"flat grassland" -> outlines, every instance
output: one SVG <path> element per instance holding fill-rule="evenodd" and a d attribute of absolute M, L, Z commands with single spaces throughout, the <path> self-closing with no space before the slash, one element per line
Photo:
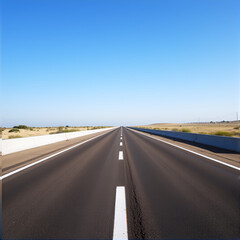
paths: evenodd
<path fill-rule="evenodd" d="M 103 127 L 93 127 L 89 126 L 73 127 L 29 127 L 25 126 L 25 128 L 22 128 L 18 126 L 17 127 L 9 128 L 2 128 L 2 139 L 7 139 L 18 138 L 34 136 L 46 135 L 60 133 L 76 132 L 77 131 L 89 130 L 101 128 L 105 128 Z"/>
<path fill-rule="evenodd" d="M 159 123 L 147 125 L 137 126 L 140 127 L 152 129 L 159 130 L 175 131 L 182 132 L 188 132 L 195 133 L 212 135 L 227 136 L 236 137 L 240 137 L 240 121 L 225 121 L 221 122 L 201 123 Z"/>

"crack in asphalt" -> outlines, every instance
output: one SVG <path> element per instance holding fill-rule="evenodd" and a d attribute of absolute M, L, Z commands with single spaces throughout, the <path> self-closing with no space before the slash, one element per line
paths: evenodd
<path fill-rule="evenodd" d="M 138 197 L 136 191 L 136 187 L 133 180 L 132 171 L 127 157 L 125 160 L 125 166 L 126 170 L 125 173 L 128 180 L 127 182 L 128 194 L 128 203 L 129 201 L 128 208 L 128 212 L 131 216 L 127 219 L 131 219 L 133 220 L 129 222 L 130 232 L 129 230 L 130 239 L 145 239 L 146 235 L 145 231 L 144 224 L 143 216 L 140 201 L 139 203 Z"/>

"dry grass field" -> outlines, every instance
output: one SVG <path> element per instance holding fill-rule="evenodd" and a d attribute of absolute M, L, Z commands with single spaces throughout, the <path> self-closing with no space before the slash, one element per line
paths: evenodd
<path fill-rule="evenodd" d="M 175 123 L 160 123 L 147 125 L 139 126 L 140 127 L 148 128 L 152 129 L 161 130 L 173 131 L 184 132 L 188 132 L 204 134 L 215 135 L 225 136 L 240 137 L 240 121 L 226 121 L 222 122 L 202 123 L 185 123 L 181 124 Z"/>
<path fill-rule="evenodd" d="M 2 139 L 7 139 L 18 138 L 34 136 L 46 135 L 51 134 L 68 132 L 72 132 L 79 131 L 88 130 L 100 128 L 104 128 L 102 127 L 78 127 L 26 127 L 25 125 L 25 128 L 2 128 Z"/>

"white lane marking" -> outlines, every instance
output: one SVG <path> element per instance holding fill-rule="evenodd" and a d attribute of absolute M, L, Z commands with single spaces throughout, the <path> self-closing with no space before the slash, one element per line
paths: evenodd
<path fill-rule="evenodd" d="M 114 220 L 113 239 L 114 240 L 119 240 L 128 239 L 127 223 L 126 204 L 125 191 L 125 187 L 123 186 L 118 186 L 116 189 L 115 211 Z"/>
<path fill-rule="evenodd" d="M 123 160 L 123 151 L 119 151 L 119 160 Z"/>
<path fill-rule="evenodd" d="M 26 169 L 33 166 L 38 164 L 51 158 L 65 152 L 70 150 L 81 145 L 90 141 L 94 139 L 104 135 L 108 133 L 110 132 L 108 132 L 103 134 L 102 134 L 98 136 L 94 137 L 83 142 L 77 144 L 73 146 L 58 152 L 42 159 L 32 163 L 20 168 L 6 174 L 1 176 L 0 179 L 1 180 L 10 176 Z"/>
<path fill-rule="evenodd" d="M 121 135 L 120 140 L 122 140 L 122 136 Z"/>
<path fill-rule="evenodd" d="M 122 142 L 120 142 L 120 146 L 123 146 Z"/>
<path fill-rule="evenodd" d="M 138 133 L 153 139 L 160 141 L 173 146 L 178 148 L 189 152 L 202 157 L 209 159 L 209 160 L 217 162 L 223 165 L 225 165 L 229 167 L 233 168 L 240 171 L 240 168 L 235 166 L 221 161 L 210 157 L 204 155 L 193 151 L 185 148 L 183 147 L 178 146 L 174 144 L 167 142 L 163 140 L 161 140 L 157 138 L 147 135 L 144 134 L 140 132 L 138 132 Z"/>

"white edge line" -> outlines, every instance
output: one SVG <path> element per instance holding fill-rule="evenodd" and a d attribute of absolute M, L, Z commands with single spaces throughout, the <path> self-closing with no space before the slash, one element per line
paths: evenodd
<path fill-rule="evenodd" d="M 219 163 L 235 169 L 239 171 L 240 171 L 240 168 L 235 166 L 221 161 L 210 157 L 204 155 L 193 151 L 185 148 L 183 147 L 178 146 L 174 144 L 167 142 L 163 140 L 161 140 L 152 136 L 147 135 L 141 132 L 136 132 L 140 134 L 141 134 L 150 138 L 152 138 L 156 140 L 160 141 L 173 146 L 178 148 L 192 153 L 208 159 Z M 130 129 L 128 129 L 132 131 L 134 130 Z"/>
<path fill-rule="evenodd" d="M 127 221 L 126 204 L 125 191 L 125 187 L 123 186 L 118 186 L 117 188 L 116 186 L 116 191 L 115 208 L 114 223 L 113 236 L 113 240 L 119 240 L 128 239 Z"/>
<path fill-rule="evenodd" d="M 49 156 L 37 161 L 20 168 L 8 173 L 1 176 L 0 179 L 1 180 L 10 176 L 26 169 L 33 166 L 38 164 L 51 158 L 65 152 L 81 145 L 94 139 L 104 135 L 108 133 L 110 132 L 108 132 L 103 134 L 102 134 L 98 136 L 96 136 L 87 140 L 77 144 L 71 147 L 65 149 Z"/>

